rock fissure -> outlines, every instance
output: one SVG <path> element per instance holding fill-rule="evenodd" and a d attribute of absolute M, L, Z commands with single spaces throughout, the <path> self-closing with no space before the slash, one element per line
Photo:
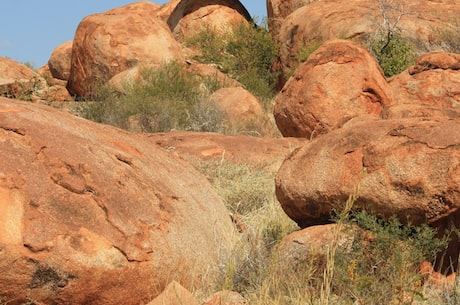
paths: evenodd
<path fill-rule="evenodd" d="M 8 132 L 12 132 L 22 136 L 25 136 L 26 134 L 25 129 L 21 128 L 8 127 L 4 126 L 0 126 L 1 129 L 3 129 Z"/>
<path fill-rule="evenodd" d="M 431 149 L 435 149 L 444 150 L 451 148 L 460 147 L 460 143 L 456 143 L 445 145 L 438 145 L 430 144 L 429 141 L 425 141 L 417 138 L 408 134 L 403 132 L 404 128 L 400 128 L 402 129 L 397 128 L 392 130 L 388 133 L 388 135 L 396 137 L 404 137 L 411 141 L 405 144 L 420 144 L 425 146 Z"/>
<path fill-rule="evenodd" d="M 129 157 L 121 155 L 122 154 L 116 154 L 115 156 L 117 160 L 121 161 L 121 162 L 126 164 L 130 166 L 133 166 L 133 159 Z"/>

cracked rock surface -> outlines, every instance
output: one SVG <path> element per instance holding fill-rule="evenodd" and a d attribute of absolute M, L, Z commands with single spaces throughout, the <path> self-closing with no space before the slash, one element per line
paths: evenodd
<path fill-rule="evenodd" d="M 226 209 L 205 178 L 184 161 L 167 153 L 141 136 L 87 121 L 48 107 L 0 98 L 0 252 L 0 294 L 7 300 L 28 297 L 47 304 L 66 303 L 108 304 L 138 304 L 147 301 L 159 293 L 173 279 L 181 280 L 182 285 L 191 288 L 199 276 L 216 268 L 219 261 L 229 250 L 233 228 Z"/>

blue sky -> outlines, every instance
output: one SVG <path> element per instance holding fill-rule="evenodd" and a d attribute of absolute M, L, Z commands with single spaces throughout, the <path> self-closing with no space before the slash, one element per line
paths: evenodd
<path fill-rule="evenodd" d="M 98 0 L 94 1 L 54 0 L 45 0 L 41 1 L 31 0 L 3 0 L 0 4 L 0 10 L 3 14 L 0 18 L 0 56 L 5 56 L 20 62 L 30 62 L 37 68 L 46 63 L 53 49 L 65 41 L 72 40 L 76 29 L 79 23 L 85 16 L 107 10 L 134 2 L 127 0 Z M 266 16 L 265 0 L 240 0 L 252 16 L 262 17 Z M 151 1 L 160 4 L 166 3 L 166 0 Z"/>

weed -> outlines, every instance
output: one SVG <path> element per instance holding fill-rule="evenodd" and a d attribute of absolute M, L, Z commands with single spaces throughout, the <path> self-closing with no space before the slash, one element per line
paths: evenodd
<path fill-rule="evenodd" d="M 231 164 L 224 160 L 220 161 L 215 160 L 207 162 L 201 162 L 197 164 L 198 169 L 205 174 L 211 182 L 217 192 L 223 200 L 229 210 L 234 214 L 243 215 L 256 211 L 271 202 L 275 200 L 274 189 L 274 181 L 273 176 L 262 168 L 256 168 L 246 165 Z"/>
<path fill-rule="evenodd" d="M 46 85 L 45 80 L 40 77 L 35 76 L 28 81 L 22 80 L 17 80 L 13 83 L 6 86 L 5 90 L 0 91 L 0 95 L 5 97 L 10 98 L 26 101 L 32 101 L 34 97 L 38 97 L 41 96 Z"/>

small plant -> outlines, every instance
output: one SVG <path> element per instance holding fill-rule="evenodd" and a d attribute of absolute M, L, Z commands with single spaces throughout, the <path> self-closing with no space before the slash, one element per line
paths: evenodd
<path fill-rule="evenodd" d="M 43 81 L 44 80 L 40 78 L 35 76 L 27 81 L 18 80 L 11 84 L 7 86 L 6 90 L 0 93 L 0 95 L 4 96 L 8 98 L 12 98 L 21 100 L 26 101 L 32 101 L 33 97 L 37 97 L 41 95 L 42 90 L 44 86 Z"/>
<path fill-rule="evenodd" d="M 31 70 L 35 70 L 35 64 L 33 62 L 27 61 L 28 62 L 24 62 L 24 65 L 31 69 Z"/>

